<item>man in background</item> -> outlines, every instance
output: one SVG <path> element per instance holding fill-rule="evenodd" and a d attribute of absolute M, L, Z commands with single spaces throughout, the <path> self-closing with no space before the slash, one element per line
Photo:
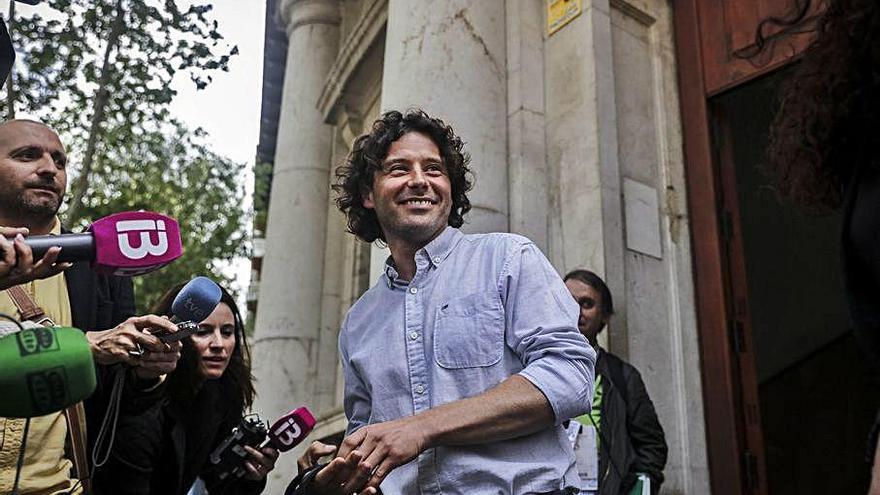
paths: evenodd
<path fill-rule="evenodd" d="M 586 270 L 574 270 L 564 277 L 565 284 L 580 307 L 578 329 L 598 352 L 595 383 L 591 412 L 576 419 L 584 428 L 597 428 L 598 456 L 598 494 L 603 495 L 628 494 L 642 475 L 650 479 L 651 494 L 658 493 L 663 480 L 663 471 L 667 458 L 667 447 L 663 430 L 639 372 L 636 368 L 598 345 L 597 337 L 606 326 L 614 312 L 612 295 L 604 281 L 594 273 Z"/>

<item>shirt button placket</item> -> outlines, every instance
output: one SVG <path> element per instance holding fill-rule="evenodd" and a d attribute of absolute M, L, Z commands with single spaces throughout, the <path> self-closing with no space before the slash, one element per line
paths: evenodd
<path fill-rule="evenodd" d="M 423 344 L 418 337 L 420 333 L 423 320 L 422 307 L 419 301 L 419 288 L 411 285 L 407 290 L 406 304 L 408 317 L 406 321 L 407 348 L 407 355 L 410 363 L 411 377 L 411 388 L 413 395 L 414 412 L 418 413 L 427 410 L 430 406 L 430 401 L 427 393 L 428 373 L 427 365 L 425 361 Z"/>

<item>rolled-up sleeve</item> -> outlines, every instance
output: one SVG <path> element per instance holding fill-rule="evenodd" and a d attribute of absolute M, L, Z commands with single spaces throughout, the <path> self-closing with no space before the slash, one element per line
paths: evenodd
<path fill-rule="evenodd" d="M 524 367 L 519 374 L 530 381 L 544 394 L 552 408 L 556 425 L 589 411 L 592 398 L 596 352 L 577 329 L 578 308 L 558 274 L 546 258 L 532 242 L 520 244 L 507 258 L 499 282 L 499 289 L 504 302 L 507 333 L 505 342 L 520 358 Z"/>

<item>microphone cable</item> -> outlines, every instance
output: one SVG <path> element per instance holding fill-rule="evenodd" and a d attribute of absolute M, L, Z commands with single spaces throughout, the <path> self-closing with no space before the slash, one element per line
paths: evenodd
<path fill-rule="evenodd" d="M 107 408 L 96 438 L 95 444 L 91 453 L 91 467 L 88 473 L 78 473 L 77 483 L 68 491 L 63 493 L 67 495 L 72 495 L 83 482 L 84 476 L 88 479 L 93 479 L 97 468 L 102 467 L 110 458 L 115 437 L 120 408 L 126 370 L 124 366 L 118 365 L 113 378 L 113 382 Z M 100 452 L 104 445 L 108 431 L 110 436 L 106 444 L 106 450 L 102 457 Z"/>
<path fill-rule="evenodd" d="M 8 320 L 14 324 L 18 329 L 18 331 L 22 331 L 24 330 L 24 326 L 15 318 L 9 315 L 4 313 L 0 313 L 0 318 L 2 318 Z M 0 338 L 1 338 L 7 335 L 4 334 L 0 334 Z"/>
<path fill-rule="evenodd" d="M 109 459 L 111 454 L 116 432 L 126 371 L 126 367 L 119 365 L 116 370 L 107 409 L 100 428 L 96 438 L 91 457 L 92 465 L 90 475 L 90 479 L 94 474 L 96 468 L 103 466 Z M 109 427 L 109 441 L 106 442 L 106 451 L 101 456 L 101 449 L 104 448 L 105 438 L 108 432 Z"/>

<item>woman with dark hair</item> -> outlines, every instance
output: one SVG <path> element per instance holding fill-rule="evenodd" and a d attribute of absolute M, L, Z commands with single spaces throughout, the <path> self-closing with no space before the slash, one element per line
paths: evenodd
<path fill-rule="evenodd" d="M 772 38 L 764 34 L 773 26 L 783 27 L 782 32 L 798 28 L 817 10 L 822 11 L 815 23 L 816 35 L 789 77 L 783 83 L 778 113 L 771 127 L 768 166 L 779 190 L 809 211 L 821 213 L 842 209 L 841 253 L 847 302 L 855 335 L 877 379 L 880 373 L 880 152 L 878 134 L 880 127 L 880 3 L 876 0 L 831 0 L 825 1 L 797 0 L 792 16 L 767 19 L 760 24 L 755 45 L 761 49 Z M 874 466 L 871 494 L 880 494 L 880 458 L 875 454 L 880 420 L 879 415 L 869 442 Z"/>
<path fill-rule="evenodd" d="M 270 446 L 259 451 L 248 447 L 248 458 L 244 465 L 246 472 L 241 479 L 219 479 L 208 459 L 210 454 L 232 431 L 252 404 L 255 395 L 248 347 L 243 323 L 234 298 L 223 288 L 219 306 L 200 325 L 196 333 L 182 341 L 181 357 L 175 371 L 170 374 L 157 392 L 162 397 L 148 406 L 137 402 L 124 403 L 118 422 L 115 441 L 107 464 L 97 469 L 93 484 L 96 494 L 181 495 L 186 493 L 197 478 L 201 478 L 211 494 L 256 494 L 263 491 L 267 473 L 273 469 L 278 452 Z M 180 284 L 167 292 L 153 308 L 153 314 L 170 316 L 172 302 L 184 284 Z"/>
<path fill-rule="evenodd" d="M 880 356 L 880 226 L 880 153 L 877 134 L 880 127 L 880 4 L 875 0 L 836 0 L 823 3 L 825 10 L 817 22 L 817 34 L 791 75 L 782 85 L 779 111 L 772 125 L 767 167 L 775 176 L 778 189 L 810 211 L 821 213 L 843 208 L 842 254 L 849 307 L 858 337 L 875 362 Z M 800 9 L 792 18 L 765 21 L 761 24 L 797 25 L 811 9 L 811 0 L 800 0 Z M 758 34 L 758 40 L 764 39 L 762 26 Z"/>

